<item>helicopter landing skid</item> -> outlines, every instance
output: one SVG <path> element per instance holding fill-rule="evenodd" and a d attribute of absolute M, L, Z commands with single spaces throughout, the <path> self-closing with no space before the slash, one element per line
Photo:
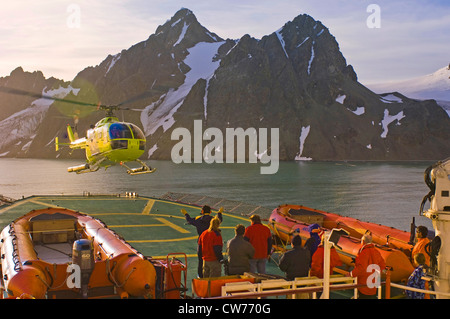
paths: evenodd
<path fill-rule="evenodd" d="M 88 164 L 82 164 L 82 165 L 71 167 L 70 167 L 67 169 L 70 174 L 70 172 L 74 172 L 77 174 L 87 173 L 92 172 L 98 171 L 99 167 L 98 165 L 92 166 Z"/>
<path fill-rule="evenodd" d="M 155 169 L 157 168 L 152 168 L 150 167 L 142 161 L 138 159 L 135 161 L 139 163 L 143 166 L 142 167 L 136 168 L 132 168 L 128 167 L 125 163 L 121 163 L 121 165 L 125 166 L 127 169 L 127 173 L 130 175 L 135 175 L 152 173 L 157 170 Z"/>

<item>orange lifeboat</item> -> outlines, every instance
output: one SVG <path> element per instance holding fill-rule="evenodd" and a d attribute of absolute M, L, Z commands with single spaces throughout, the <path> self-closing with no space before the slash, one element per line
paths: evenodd
<path fill-rule="evenodd" d="M 409 237 L 409 233 L 390 227 L 364 222 L 354 219 L 298 205 L 283 205 L 274 209 L 270 217 L 268 225 L 273 234 L 285 242 L 290 242 L 293 233 L 297 233 L 301 236 L 304 243 L 310 236 L 310 224 L 318 224 L 324 231 L 336 228 L 341 228 L 345 229 L 349 232 L 349 236 L 342 236 L 339 241 L 339 245 L 342 249 L 337 251 L 343 263 L 350 266 L 353 266 L 353 260 L 356 256 L 361 246 L 360 239 L 367 230 L 370 230 L 376 247 L 385 261 L 386 265 L 392 267 L 391 276 L 392 281 L 400 281 L 408 278 L 414 269 L 409 258 L 404 252 L 413 248 L 404 240 Z M 389 245 L 383 245 L 380 240 L 387 237 L 396 239 L 388 241 Z"/>
<path fill-rule="evenodd" d="M 127 297 L 142 297 L 155 298 L 156 272 L 152 263 L 99 220 L 87 215 L 71 210 L 59 208 L 49 208 L 40 210 L 34 210 L 19 218 L 3 229 L 0 236 L 3 287 L 10 298 L 76 298 Z M 87 249 L 83 251 L 76 252 L 74 242 Z M 83 295 L 83 277 L 85 281 L 85 290 Z M 77 257 L 80 263 L 75 263 Z"/>

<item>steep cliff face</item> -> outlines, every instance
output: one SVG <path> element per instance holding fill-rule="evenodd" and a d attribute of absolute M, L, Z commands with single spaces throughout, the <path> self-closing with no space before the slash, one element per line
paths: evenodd
<path fill-rule="evenodd" d="M 47 79 L 44 76 L 41 71 L 33 72 L 24 72 L 22 68 L 18 67 L 8 76 L 0 79 L 0 87 L 3 89 L 17 89 L 30 93 L 26 95 L 8 94 L 1 90 L 0 95 L 0 155 L 5 156 L 32 156 L 36 154 L 30 149 L 35 142 L 36 135 L 47 135 L 49 132 L 47 128 L 40 126 L 47 116 L 52 100 L 36 97 L 43 95 L 58 98 L 63 98 L 72 92 L 79 92 L 71 87 L 70 83 L 59 80 L 52 77 Z M 53 139 L 49 138 L 45 143 L 47 143 Z"/>
<path fill-rule="evenodd" d="M 382 95 L 376 94 L 359 83 L 355 72 L 342 55 L 336 40 L 322 23 L 307 15 L 300 15 L 273 33 L 256 40 L 247 34 L 237 40 L 224 40 L 201 25 L 190 10 L 182 9 L 155 31 L 148 39 L 105 59 L 97 66 L 84 69 L 66 87 L 65 95 L 72 99 L 91 103 L 114 104 L 125 102 L 125 106 L 138 111 L 119 111 L 116 115 L 122 119 L 140 124 L 148 138 L 145 159 L 170 159 L 172 150 L 178 141 L 170 139 L 173 130 L 179 127 L 185 128 L 194 134 L 194 120 L 201 120 L 203 130 L 215 127 L 225 134 L 227 128 L 279 128 L 280 160 L 391 160 L 436 159 L 448 156 L 448 142 L 450 135 L 450 118 L 433 100 L 417 101 L 394 92 Z M 0 153 L 9 156 L 23 156 L 56 157 L 51 140 L 56 136 L 63 136 L 66 122 L 77 116 L 80 135 L 105 114 L 87 107 L 69 106 L 55 102 L 34 119 L 36 123 L 33 138 L 28 137 L 30 145 L 25 150 L 12 147 L 17 139 L 0 146 Z M 8 111 L 10 115 L 29 107 L 31 100 L 19 103 L 20 97 L 8 97 L 15 107 Z M 0 123 L 0 135 L 6 135 L 5 118 Z M 30 84 L 18 80 L 22 89 L 30 90 Z M 227 141 L 219 151 L 225 154 Z M 1 78 L 0 85 L 5 86 L 6 78 Z M 69 156 L 58 152 L 57 156 Z M 210 142 L 204 139 L 203 146 Z"/>

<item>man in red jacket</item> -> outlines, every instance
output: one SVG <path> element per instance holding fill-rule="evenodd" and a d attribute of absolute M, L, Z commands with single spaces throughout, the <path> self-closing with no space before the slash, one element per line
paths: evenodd
<path fill-rule="evenodd" d="M 250 272 L 257 273 L 266 274 L 266 263 L 269 255 L 272 248 L 272 236 L 269 228 L 261 223 L 261 219 L 260 216 L 255 214 L 250 217 L 251 225 L 247 227 L 245 231 L 244 238 L 250 242 L 253 246 L 255 250 L 254 258 L 250 260 Z"/>
<path fill-rule="evenodd" d="M 377 286 L 381 280 L 381 273 L 386 269 L 385 261 L 372 243 L 372 238 L 371 234 L 366 232 L 366 233 L 361 240 L 362 245 L 356 257 L 354 269 L 350 272 L 350 276 L 358 278 L 358 284 L 364 284 L 367 286 L 359 287 L 358 290 L 360 294 L 359 298 L 374 298 L 377 291 Z"/>

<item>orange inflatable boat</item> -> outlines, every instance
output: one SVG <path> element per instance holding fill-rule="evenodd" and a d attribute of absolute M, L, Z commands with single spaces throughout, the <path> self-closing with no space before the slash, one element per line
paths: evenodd
<path fill-rule="evenodd" d="M 58 208 L 49 208 L 40 210 L 34 210 L 19 218 L 3 229 L 0 238 L 3 288 L 10 298 L 74 298 L 139 297 L 154 298 L 155 292 L 156 273 L 153 264 L 99 220 L 87 215 L 70 210 Z"/>
<path fill-rule="evenodd" d="M 409 237 L 409 233 L 390 227 L 366 222 L 362 222 L 358 220 L 298 205 L 282 205 L 273 210 L 269 220 L 268 225 L 274 235 L 284 242 L 290 242 L 291 238 L 294 233 L 298 233 L 302 238 L 304 243 L 310 236 L 311 224 L 317 224 L 324 231 L 336 228 L 341 228 L 349 231 L 349 236 L 342 236 L 338 244 L 343 250 L 337 250 L 343 263 L 347 265 L 353 265 L 352 261 L 356 256 L 361 246 L 360 239 L 368 229 L 372 232 L 372 237 L 377 249 L 380 253 L 385 261 L 386 265 L 392 267 L 391 276 L 392 281 L 400 281 L 408 278 L 414 269 L 408 257 L 408 253 L 412 249 L 412 245 L 408 244 Z"/>

